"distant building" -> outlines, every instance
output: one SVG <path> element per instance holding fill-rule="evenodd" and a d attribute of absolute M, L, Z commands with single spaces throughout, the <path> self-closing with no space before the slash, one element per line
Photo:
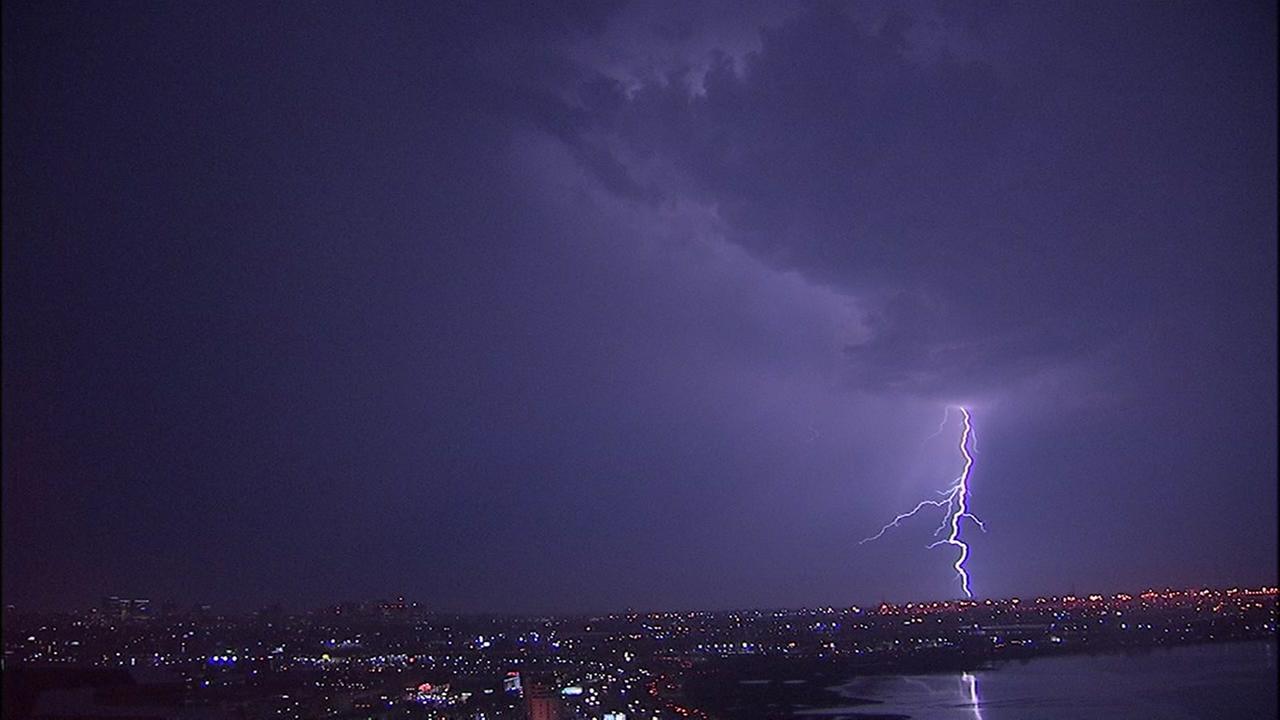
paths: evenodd
<path fill-rule="evenodd" d="M 145 619 L 151 617 L 150 608 L 150 601 L 146 599 L 132 599 L 110 596 L 102 600 L 101 609 L 105 618 L 124 620 L 130 620 Z"/>
<path fill-rule="evenodd" d="M 384 601 L 379 604 L 379 609 L 381 616 L 385 619 L 409 619 L 414 617 L 418 614 L 419 606 L 417 602 L 407 602 L 402 595 L 393 601 Z"/>
<path fill-rule="evenodd" d="M 507 674 L 503 681 L 503 686 L 504 692 L 519 697 L 522 693 L 522 686 L 519 672 L 512 671 Z"/>
<path fill-rule="evenodd" d="M 541 676 L 532 676 L 527 678 L 522 678 L 523 691 L 526 715 L 527 720 L 561 720 L 564 716 L 562 702 L 557 688 L 551 677 Z"/>

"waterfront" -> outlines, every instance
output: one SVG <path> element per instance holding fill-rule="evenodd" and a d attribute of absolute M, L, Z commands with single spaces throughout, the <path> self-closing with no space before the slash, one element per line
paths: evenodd
<path fill-rule="evenodd" d="M 1219 718 L 1277 718 L 1276 666 L 1278 649 L 1274 641 L 1185 646 L 1119 654 L 1079 655 L 1000 662 L 990 669 L 967 673 L 859 677 L 839 689 L 850 698 L 874 698 L 881 703 L 815 712 L 812 716 L 857 718 L 869 716 L 899 715 L 916 720 L 1072 720 L 1080 718 L 1130 718 L 1134 720 L 1215 720 Z"/>
<path fill-rule="evenodd" d="M 567 718 L 595 719 L 618 714 L 649 720 L 775 720 L 804 712 L 818 719 L 1053 720 L 1076 717 L 1162 718 L 1275 717 L 1275 693 L 1265 685 L 1276 666 L 1276 586 L 1148 590 L 1144 592 L 925 602 L 858 607 L 530 616 L 437 614 L 402 598 L 343 604 L 290 614 L 275 606 L 250 614 L 218 614 L 207 606 L 184 608 L 141 598 L 107 597 L 97 608 L 67 613 L 23 612 L 6 607 L 4 631 L 5 718 L 68 716 L 74 702 L 80 715 L 99 717 L 107 707 L 167 717 L 367 718 L 372 715 L 429 720 L 526 720 L 526 700 L 544 700 Z"/>

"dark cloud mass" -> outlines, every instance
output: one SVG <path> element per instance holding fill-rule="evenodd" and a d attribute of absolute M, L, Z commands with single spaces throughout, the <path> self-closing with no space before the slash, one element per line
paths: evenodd
<path fill-rule="evenodd" d="M 962 55 L 911 46 L 917 20 L 900 8 L 874 26 L 832 6 L 817 6 L 775 28 L 763 28 L 760 49 L 746 56 L 741 73 L 727 55 L 713 57 L 697 92 L 689 91 L 689 71 L 678 66 L 665 79 L 629 93 L 622 83 L 589 82 L 583 97 L 606 136 L 619 139 L 640 165 L 663 164 L 681 189 L 715 208 L 733 239 L 769 262 L 872 299 L 873 338 L 850 353 L 871 385 L 937 394 L 990 386 L 1115 341 L 1153 314 L 1168 311 L 1191 283 L 1228 280 L 1213 272 L 1222 232 L 1263 260 L 1275 255 L 1269 235 L 1274 143 L 1261 121 L 1243 137 L 1232 128 L 1236 109 L 1257 120 L 1274 114 L 1274 84 L 1261 69 L 1267 52 L 1265 31 L 1205 23 L 1189 11 L 1180 24 L 1150 12 L 1121 18 L 1116 8 L 1090 7 L 1071 17 L 1016 17 L 1006 20 L 1025 45 L 1013 67 L 998 46 L 1015 41 L 1013 30 L 958 27 L 978 50 Z M 1239 44 L 1234 58 L 1185 52 L 1187 42 Z M 1248 176 L 1256 185 L 1223 192 L 1222 175 Z M 1193 205 L 1183 201 L 1190 192 L 1204 195 Z M 1155 23 L 1155 32 L 1125 32 Z"/>
<path fill-rule="evenodd" d="M 950 436 L 929 439 L 947 402 L 973 407 L 981 441 L 972 503 L 991 531 L 973 540 L 975 591 L 989 595 L 1276 579 L 1276 13 L 1268 4 L 674 3 L 258 5 L 178 6 L 12 2 L 4 6 L 4 590 L 8 603 L 78 605 L 118 592 L 247 607 L 278 599 L 295 606 L 404 593 L 435 607 L 506 610 L 813 605 L 954 595 L 946 553 L 922 549 L 930 521 L 862 547 L 857 541 L 946 482 L 957 467 Z"/>

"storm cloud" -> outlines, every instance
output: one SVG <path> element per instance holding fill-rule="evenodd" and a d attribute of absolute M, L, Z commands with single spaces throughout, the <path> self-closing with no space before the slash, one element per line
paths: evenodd
<path fill-rule="evenodd" d="M 6 3 L 4 37 L 4 591 L 17 602 L 71 605 L 126 593 L 246 606 L 281 599 L 294 606 L 403 593 L 436 608 L 519 611 L 841 604 L 954 595 L 946 552 L 924 550 L 930 521 L 866 547 L 856 542 L 946 483 L 957 467 L 952 436 L 930 437 L 949 402 L 973 407 L 980 440 L 972 503 L 991 531 L 973 539 L 975 591 L 990 595 L 1275 579 L 1276 100 L 1274 7 L 1095 3 L 1054 8 L 971 4 L 573 3 L 537 11 L 513 4 L 180 7 Z"/>

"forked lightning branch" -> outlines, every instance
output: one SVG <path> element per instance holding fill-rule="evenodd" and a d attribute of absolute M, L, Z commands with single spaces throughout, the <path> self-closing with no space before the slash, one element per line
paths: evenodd
<path fill-rule="evenodd" d="M 959 450 L 964 460 L 963 469 L 948 488 L 938 492 L 942 499 L 921 501 L 911 511 L 898 515 L 873 536 L 864 539 L 858 544 L 863 544 L 880 538 L 891 528 L 899 526 L 900 522 L 915 515 L 927 507 L 935 507 L 944 509 L 943 521 L 934 533 L 935 537 L 947 532 L 945 537 L 927 546 L 933 548 L 943 545 L 955 546 L 958 553 L 953 565 L 965 596 L 972 599 L 969 575 L 965 566 L 970 550 L 969 546 L 962 538 L 962 522 L 968 519 L 985 532 L 985 527 L 981 520 L 968 510 L 969 482 L 974 461 L 972 453 L 973 430 L 970 412 L 966 407 L 956 407 L 962 417 L 962 429 L 959 445 Z M 949 408 L 939 432 L 946 426 L 949 416 Z"/>

